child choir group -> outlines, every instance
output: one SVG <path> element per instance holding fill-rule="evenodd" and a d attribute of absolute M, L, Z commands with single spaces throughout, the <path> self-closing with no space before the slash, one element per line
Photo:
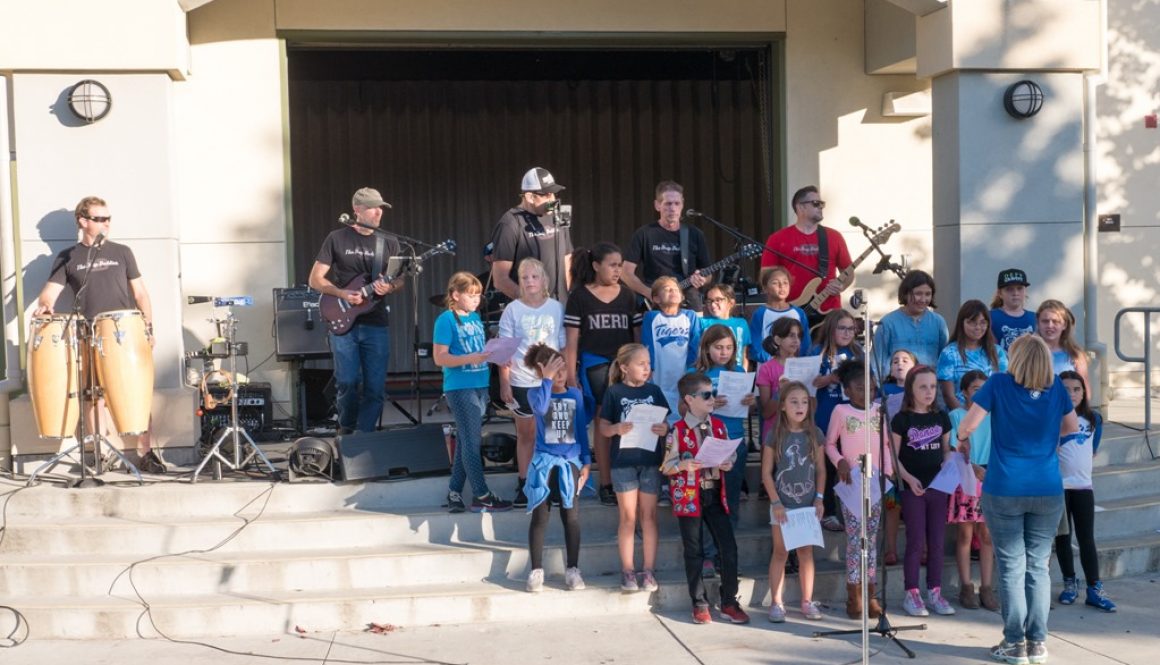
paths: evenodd
<path fill-rule="evenodd" d="M 871 544 L 885 521 L 885 564 L 896 563 L 899 520 L 906 530 L 903 609 L 913 616 L 956 613 L 941 591 L 946 524 L 957 524 L 956 556 L 963 608 L 1000 609 L 993 585 L 993 550 L 978 499 L 990 453 L 990 426 L 979 427 L 970 437 L 969 462 L 979 484 L 973 492 L 945 493 L 929 486 L 954 452 L 956 428 L 990 373 L 1006 371 L 1006 349 L 1019 335 L 1038 334 L 1047 344 L 1081 421 L 1080 433 L 1061 440 L 1059 454 L 1067 507 L 1055 547 L 1065 580 L 1059 603 L 1072 605 L 1079 595 L 1069 533 L 1075 533 L 1086 580 L 1086 603 L 1109 612 L 1116 608 L 1102 591 L 1093 532 L 1092 459 L 1100 440 L 1100 418 L 1088 405 L 1086 357 L 1073 338 L 1074 317 L 1060 301 L 1046 299 L 1035 312 L 1024 309 L 1028 279 L 1021 269 L 1002 270 L 991 307 L 976 299 L 962 304 L 951 331 L 935 307 L 935 282 L 928 273 L 911 270 L 899 285 L 899 308 L 881 319 L 869 358 L 856 341 L 856 317 L 841 308 L 828 313 L 811 339 L 806 313 L 788 302 L 791 276 L 783 267 L 766 268 L 760 280 L 767 301 L 747 320 L 735 316 L 733 288 L 716 284 L 706 290 L 704 315 L 683 308 L 677 280 L 662 276 L 651 285 L 652 309 L 641 315 L 634 294 L 621 283 L 622 254 L 614 244 L 602 242 L 573 254 L 572 290 L 565 306 L 550 296 L 543 263 L 525 258 L 518 267 L 520 297 L 503 311 L 498 335 L 520 340 L 514 358 L 499 369 L 501 396 L 516 416 L 518 481 L 514 502 L 501 499 L 488 487 L 480 455 L 481 422 L 489 386 L 485 330 L 477 311 L 483 285 L 468 271 L 454 274 L 447 285 L 447 307 L 434 324 L 435 362 L 443 368 L 445 391 L 459 431 L 447 501 L 450 512 L 526 509 L 530 514 L 528 592 L 543 590 L 543 545 L 551 508 L 558 506 L 566 543 L 565 587 L 581 590 L 580 529 L 576 500 L 596 459 L 599 501 L 619 510 L 618 542 L 622 591 L 656 591 L 657 504 L 670 503 L 680 528 L 685 570 L 695 623 L 713 621 L 703 579 L 720 575 L 720 617 L 737 624 L 750 621 L 738 598 L 736 529 L 746 462 L 745 418 L 713 415 L 732 398 L 717 391 L 722 372 L 756 370 L 757 396 L 747 392 L 739 402 L 761 416 L 761 482 L 769 499 L 772 537 L 770 622 L 786 620 L 783 596 L 787 566 L 798 568 L 802 617 L 816 621 L 823 615 L 813 597 L 814 565 L 811 545 L 787 552 L 781 529 L 790 510 L 812 508 L 825 529 L 846 532 L 847 615 L 857 620 L 862 614 L 859 532 L 861 515 L 834 498 L 835 483 L 851 483 L 872 432 L 874 473 L 884 472 L 895 484 L 864 518 Z M 730 458 L 711 468 L 696 460 L 706 438 L 743 439 Z M 820 355 L 818 374 L 811 385 L 783 379 L 788 358 Z M 878 617 L 876 547 L 868 559 L 869 617 Z M 979 558 L 981 585 L 976 594 L 971 573 L 973 549 Z M 642 541 L 642 566 L 637 568 L 634 549 L 638 530 Z M 866 362 L 881 381 L 865 385 Z M 880 465 L 877 446 L 891 447 Z M 925 588 L 920 592 L 920 571 L 926 565 Z"/>

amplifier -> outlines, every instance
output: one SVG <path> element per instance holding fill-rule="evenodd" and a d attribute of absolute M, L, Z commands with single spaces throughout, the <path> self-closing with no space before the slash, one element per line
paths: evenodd
<path fill-rule="evenodd" d="M 273 299 L 275 319 L 275 352 L 278 361 L 330 358 L 330 350 L 326 323 L 321 317 L 319 306 L 320 293 L 305 286 L 297 286 L 288 288 L 273 288 Z"/>
<path fill-rule="evenodd" d="M 273 415 L 272 391 L 270 384 L 257 382 L 242 385 L 238 389 L 238 424 L 254 435 L 272 427 Z M 211 410 L 201 409 L 201 438 L 203 443 L 208 442 L 214 431 L 230 424 L 230 404 L 226 402 Z"/>

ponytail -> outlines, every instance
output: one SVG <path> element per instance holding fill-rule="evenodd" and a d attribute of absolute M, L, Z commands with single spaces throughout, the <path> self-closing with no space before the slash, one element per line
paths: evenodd
<path fill-rule="evenodd" d="M 613 243 L 602 241 L 589 248 L 582 247 L 575 250 L 572 254 L 572 259 L 570 276 L 573 287 L 591 284 L 596 281 L 596 271 L 592 263 L 601 263 L 611 254 L 622 254 L 620 248 Z"/>

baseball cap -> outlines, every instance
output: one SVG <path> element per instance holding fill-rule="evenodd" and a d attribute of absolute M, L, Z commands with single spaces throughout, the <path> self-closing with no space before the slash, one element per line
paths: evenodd
<path fill-rule="evenodd" d="M 557 183 L 551 173 L 542 167 L 534 167 L 525 173 L 522 179 L 521 186 L 521 191 L 526 192 L 539 192 L 558 193 L 566 188 Z"/>
<path fill-rule="evenodd" d="M 391 208 L 391 205 L 383 200 L 382 196 L 378 190 L 367 187 L 363 187 L 356 191 L 352 197 L 352 206 L 360 206 L 369 208 L 378 207 L 382 207 Z"/>
<path fill-rule="evenodd" d="M 1002 288 L 1009 285 L 1017 285 L 1030 286 L 1026 274 L 1023 270 L 1015 268 L 1010 268 L 1002 271 L 998 274 L 997 284 L 997 288 Z"/>

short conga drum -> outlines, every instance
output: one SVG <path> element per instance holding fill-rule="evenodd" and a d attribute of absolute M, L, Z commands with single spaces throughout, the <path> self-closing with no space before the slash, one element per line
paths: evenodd
<path fill-rule="evenodd" d="M 144 316 L 138 310 L 118 310 L 103 313 L 94 318 L 92 336 L 97 377 L 117 430 L 122 435 L 140 434 L 148 429 L 153 391 L 154 373 L 152 353 L 147 334 Z"/>
<path fill-rule="evenodd" d="M 69 326 L 69 316 L 65 315 L 36 316 L 31 323 L 27 349 L 27 361 L 29 389 L 39 435 L 43 438 L 65 438 L 74 436 L 80 413 L 78 380 L 76 370 L 80 349 L 76 335 L 77 331 L 88 325 L 83 318 L 77 321 L 75 326 Z"/>

